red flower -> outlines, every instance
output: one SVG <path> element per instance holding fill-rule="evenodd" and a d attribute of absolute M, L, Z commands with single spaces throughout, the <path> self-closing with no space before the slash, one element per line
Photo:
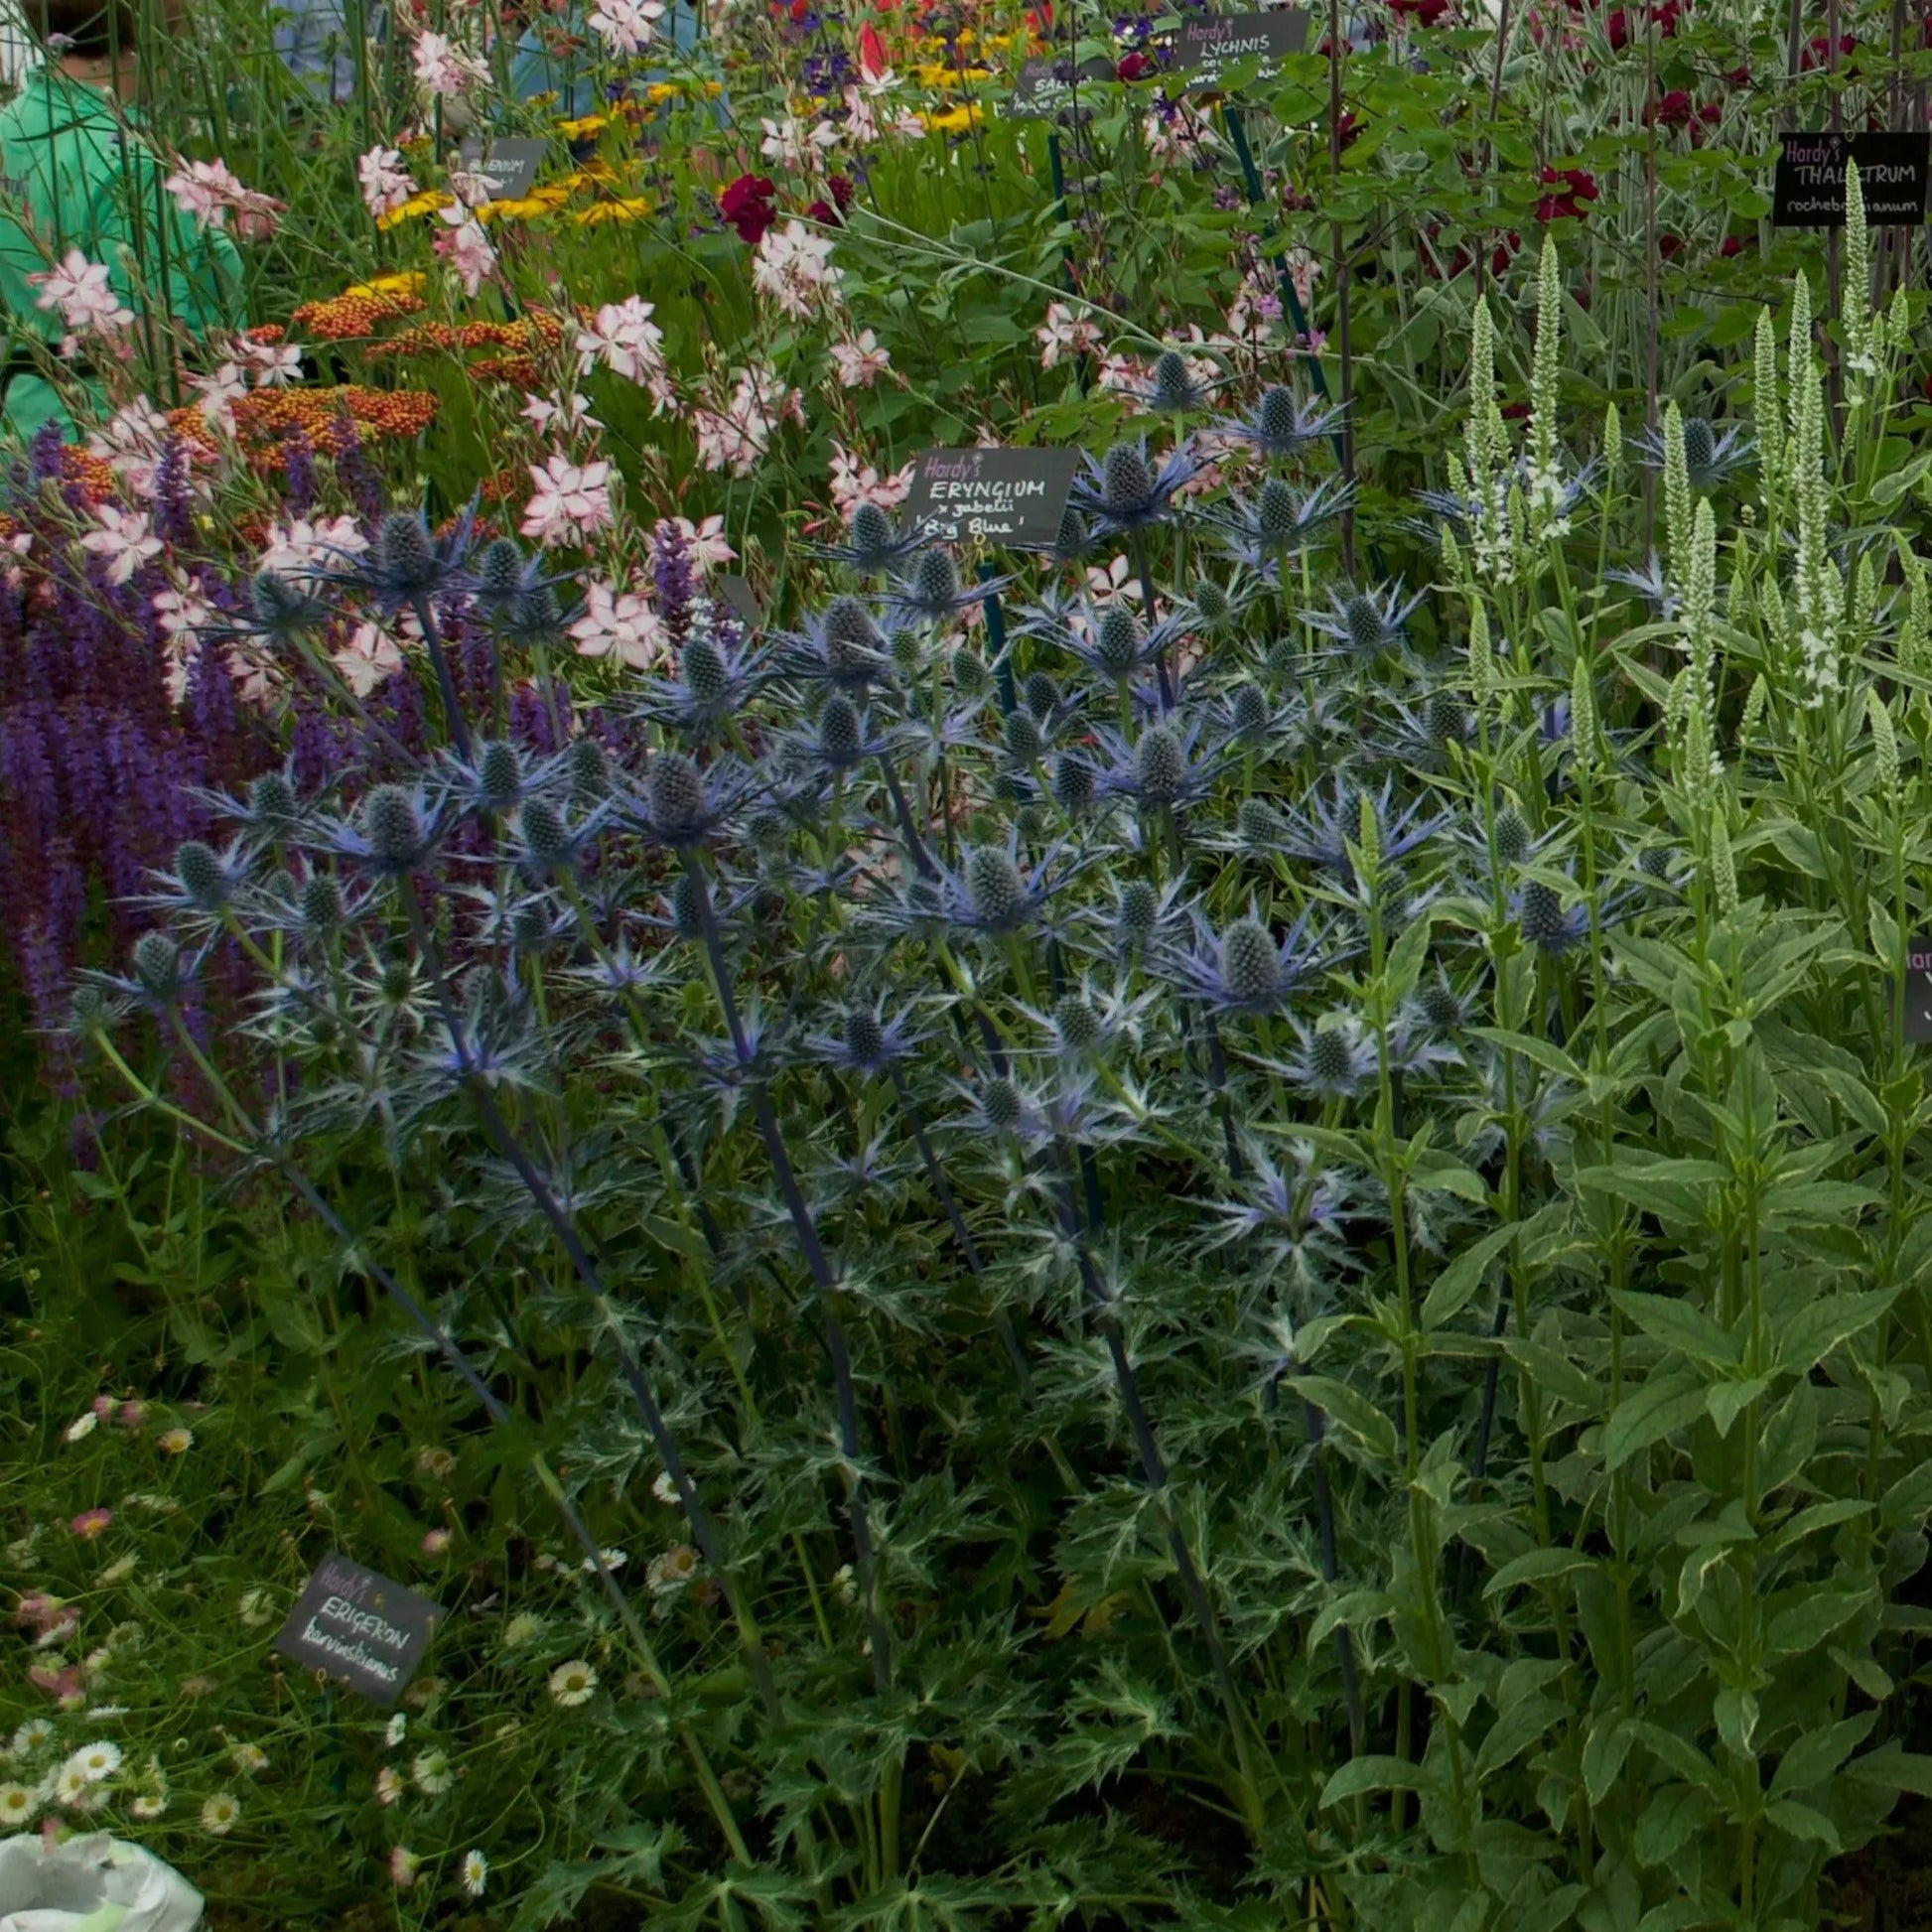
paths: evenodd
<path fill-rule="evenodd" d="M 1499 278 L 1505 273 L 1514 255 L 1521 248 L 1521 235 L 1512 229 L 1503 242 L 1498 244 L 1492 255 L 1491 274 Z"/>
<path fill-rule="evenodd" d="M 1155 62 L 1146 52 L 1136 50 L 1122 57 L 1117 66 L 1117 78 L 1123 82 L 1135 82 L 1155 71 Z"/>
<path fill-rule="evenodd" d="M 1637 13 L 1634 17 L 1639 31 L 1646 20 L 1656 25 L 1661 39 L 1672 39 L 1677 31 L 1682 12 L 1681 0 L 1662 0 L 1662 4 Z M 1633 36 L 1633 14 L 1620 7 L 1608 16 L 1605 24 L 1607 37 L 1612 51 L 1619 52 L 1629 45 Z"/>
<path fill-rule="evenodd" d="M 839 209 L 843 210 L 851 207 L 856 191 L 855 185 L 852 179 L 842 174 L 836 174 L 830 177 L 829 184 L 833 200 Z"/>
<path fill-rule="evenodd" d="M 1687 125 L 1691 120 L 1695 111 L 1694 104 L 1687 90 L 1673 89 L 1651 104 L 1646 113 L 1646 120 L 1665 127 L 1677 127 Z"/>
<path fill-rule="evenodd" d="M 872 24 L 868 23 L 862 27 L 859 40 L 861 71 L 867 79 L 877 79 L 890 69 L 890 59 L 881 36 Z"/>
<path fill-rule="evenodd" d="M 756 246 L 776 219 L 775 185 L 769 178 L 746 175 L 735 179 L 718 198 L 721 214 L 747 244 Z"/>
<path fill-rule="evenodd" d="M 1546 194 L 1537 204 L 1536 218 L 1543 223 L 1565 218 L 1583 218 L 1586 210 L 1583 205 L 1595 202 L 1599 193 L 1592 175 L 1581 168 L 1559 171 L 1547 166 L 1542 170 L 1541 183 L 1547 189 L 1557 189 L 1562 192 Z"/>
<path fill-rule="evenodd" d="M 1351 110 L 1344 109 L 1339 124 L 1339 137 L 1341 146 L 1346 147 L 1362 132 L 1362 124 Z"/>
<path fill-rule="evenodd" d="M 816 200 L 808 206 L 806 212 L 809 219 L 828 225 L 840 224 L 840 213 L 831 204 L 821 200 Z"/>
<path fill-rule="evenodd" d="M 1829 67 L 1832 61 L 1832 45 L 1828 36 L 1820 35 L 1811 40 L 1801 57 L 1800 64 L 1801 72 Z M 1841 35 L 1837 50 L 1841 56 L 1850 56 L 1855 50 L 1858 42 L 1852 34 Z"/>
<path fill-rule="evenodd" d="M 1723 110 L 1721 103 L 1715 100 L 1706 102 L 1697 109 L 1697 117 L 1700 122 L 1709 125 L 1715 125 L 1721 121 Z"/>
<path fill-rule="evenodd" d="M 1419 25 L 1428 29 L 1440 23 L 1450 11 L 1449 0 L 1389 0 L 1392 11 L 1402 17 L 1413 16 Z"/>
<path fill-rule="evenodd" d="M 1659 237 L 1658 247 L 1660 257 L 1666 261 L 1675 259 L 1683 250 L 1684 240 L 1681 235 L 1674 233 L 1666 233 Z"/>
<path fill-rule="evenodd" d="M 1734 258 L 1743 252 L 1744 244 L 1743 239 L 1736 235 L 1726 235 L 1721 246 L 1721 257 L 1725 259 Z"/>
<path fill-rule="evenodd" d="M 1505 421 L 1518 421 L 1527 419 L 1530 412 L 1528 402 L 1516 401 L 1501 406 L 1499 414 Z"/>
<path fill-rule="evenodd" d="M 1725 77 L 1728 83 L 1735 88 L 1746 89 L 1752 85 L 1752 76 L 1748 66 L 1741 66 L 1728 71 Z"/>

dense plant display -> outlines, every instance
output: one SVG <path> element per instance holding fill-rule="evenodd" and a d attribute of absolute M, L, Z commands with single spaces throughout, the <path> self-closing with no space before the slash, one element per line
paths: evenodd
<path fill-rule="evenodd" d="M 1915 262 L 1849 182 L 1842 234 L 1769 226 L 1774 126 L 1925 122 L 1905 28 L 1838 21 L 1818 40 L 1737 8 L 1337 11 L 1274 76 L 1190 96 L 1159 19 L 744 10 L 704 20 L 615 0 L 527 29 L 551 93 L 518 89 L 512 24 L 467 10 L 346 35 L 340 100 L 268 60 L 270 22 L 205 20 L 206 86 L 154 67 L 146 116 L 180 207 L 244 238 L 251 329 L 207 341 L 82 256 L 41 282 L 102 392 L 9 459 L 0 616 L 0 893 L 11 1001 L 7 1725 L 0 1826 L 141 1839 L 247 1923 L 324 1923 L 378 1894 L 403 1923 L 984 1926 L 1815 1927 L 1832 1912 L 1830 1866 L 1932 1781 L 1910 1712 L 1932 1491 L 1927 1102 L 1916 1061 L 1932 665 Z M 405 1581 L 451 1612 L 393 1712 L 298 1667 L 274 1642 L 306 1577 L 333 1551 Z M 906 514 L 915 454 L 972 442 L 1084 453 L 1050 543 L 944 545 Z M 470 134 L 547 139 L 538 180 L 491 200 Z M 1013 112 L 1016 76 L 1044 52 L 1080 77 L 1059 119 Z"/>

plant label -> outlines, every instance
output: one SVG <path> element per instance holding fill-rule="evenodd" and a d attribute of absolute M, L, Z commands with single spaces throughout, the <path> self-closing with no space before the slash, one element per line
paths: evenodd
<path fill-rule="evenodd" d="M 1045 547 L 1055 540 L 1079 462 L 1078 452 L 1069 449 L 975 448 L 927 451 L 918 457 L 905 511 L 907 525 L 920 529 L 927 537 L 950 541 L 972 540 L 1019 547 Z"/>
<path fill-rule="evenodd" d="M 1910 938 L 1906 964 L 1904 991 L 1904 1042 L 1909 1043 L 1932 1043 L 1932 937 Z"/>
<path fill-rule="evenodd" d="M 1049 119 L 1077 111 L 1078 89 L 1115 79 L 1115 65 L 1099 55 L 1077 63 L 1069 57 L 1038 56 L 1029 59 L 1022 67 L 1005 111 L 1013 119 Z"/>
<path fill-rule="evenodd" d="M 1932 158 L 1932 134 L 1907 132 L 1857 133 L 1785 133 L 1776 167 L 1772 220 L 1775 226 L 1841 228 L 1847 219 L 1847 163 L 1857 163 L 1867 222 L 1871 225 L 1924 223 Z"/>
<path fill-rule="evenodd" d="M 721 573 L 716 581 L 724 602 L 749 633 L 758 631 L 762 625 L 762 613 L 757 593 L 747 578 L 735 573 Z"/>
<path fill-rule="evenodd" d="M 304 1667 L 325 1671 L 378 1706 L 393 1707 L 423 1661 L 438 1624 L 446 1614 L 443 1607 L 399 1584 L 339 1555 L 329 1554 L 309 1579 L 272 1648 Z"/>
<path fill-rule="evenodd" d="M 476 139 L 464 142 L 460 151 L 461 168 L 485 183 L 490 200 L 517 200 L 526 197 L 535 186 L 549 147 L 542 139 L 503 138 L 484 145 Z"/>
<path fill-rule="evenodd" d="M 1224 91 L 1226 71 L 1245 62 L 1259 60 L 1263 75 L 1272 73 L 1275 61 L 1307 51 L 1311 16 L 1300 8 L 1280 8 L 1267 12 L 1189 17 L 1183 21 L 1173 45 L 1173 68 L 1183 75 L 1188 92 L 1217 92 Z"/>

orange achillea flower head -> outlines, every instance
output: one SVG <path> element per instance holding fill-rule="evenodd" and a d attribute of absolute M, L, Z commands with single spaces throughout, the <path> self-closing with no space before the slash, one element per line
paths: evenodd
<path fill-rule="evenodd" d="M 427 305 L 416 294 L 399 290 L 386 292 L 358 291 L 302 305 L 293 312 L 291 325 L 326 343 L 372 338 L 383 323 L 423 311 Z"/>

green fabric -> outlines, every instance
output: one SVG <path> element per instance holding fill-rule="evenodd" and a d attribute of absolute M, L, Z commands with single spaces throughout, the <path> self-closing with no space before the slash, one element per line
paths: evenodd
<path fill-rule="evenodd" d="M 241 262 L 230 238 L 182 210 L 164 189 L 166 171 L 144 139 L 125 131 L 109 98 L 48 66 L 31 72 L 0 113 L 0 306 L 9 330 L 15 366 L 31 352 L 25 338 L 36 337 L 56 352 L 66 331 L 59 313 L 36 307 L 40 291 L 27 280 L 73 247 L 108 267 L 115 292 L 137 315 L 160 306 L 162 261 L 165 246 L 167 313 L 200 339 L 212 329 L 244 327 Z M 16 374 L 7 389 L 4 420 L 9 432 L 27 439 L 54 415 L 71 426 L 58 390 L 38 374 Z M 99 406 L 97 386 L 83 379 L 71 384 Z"/>

